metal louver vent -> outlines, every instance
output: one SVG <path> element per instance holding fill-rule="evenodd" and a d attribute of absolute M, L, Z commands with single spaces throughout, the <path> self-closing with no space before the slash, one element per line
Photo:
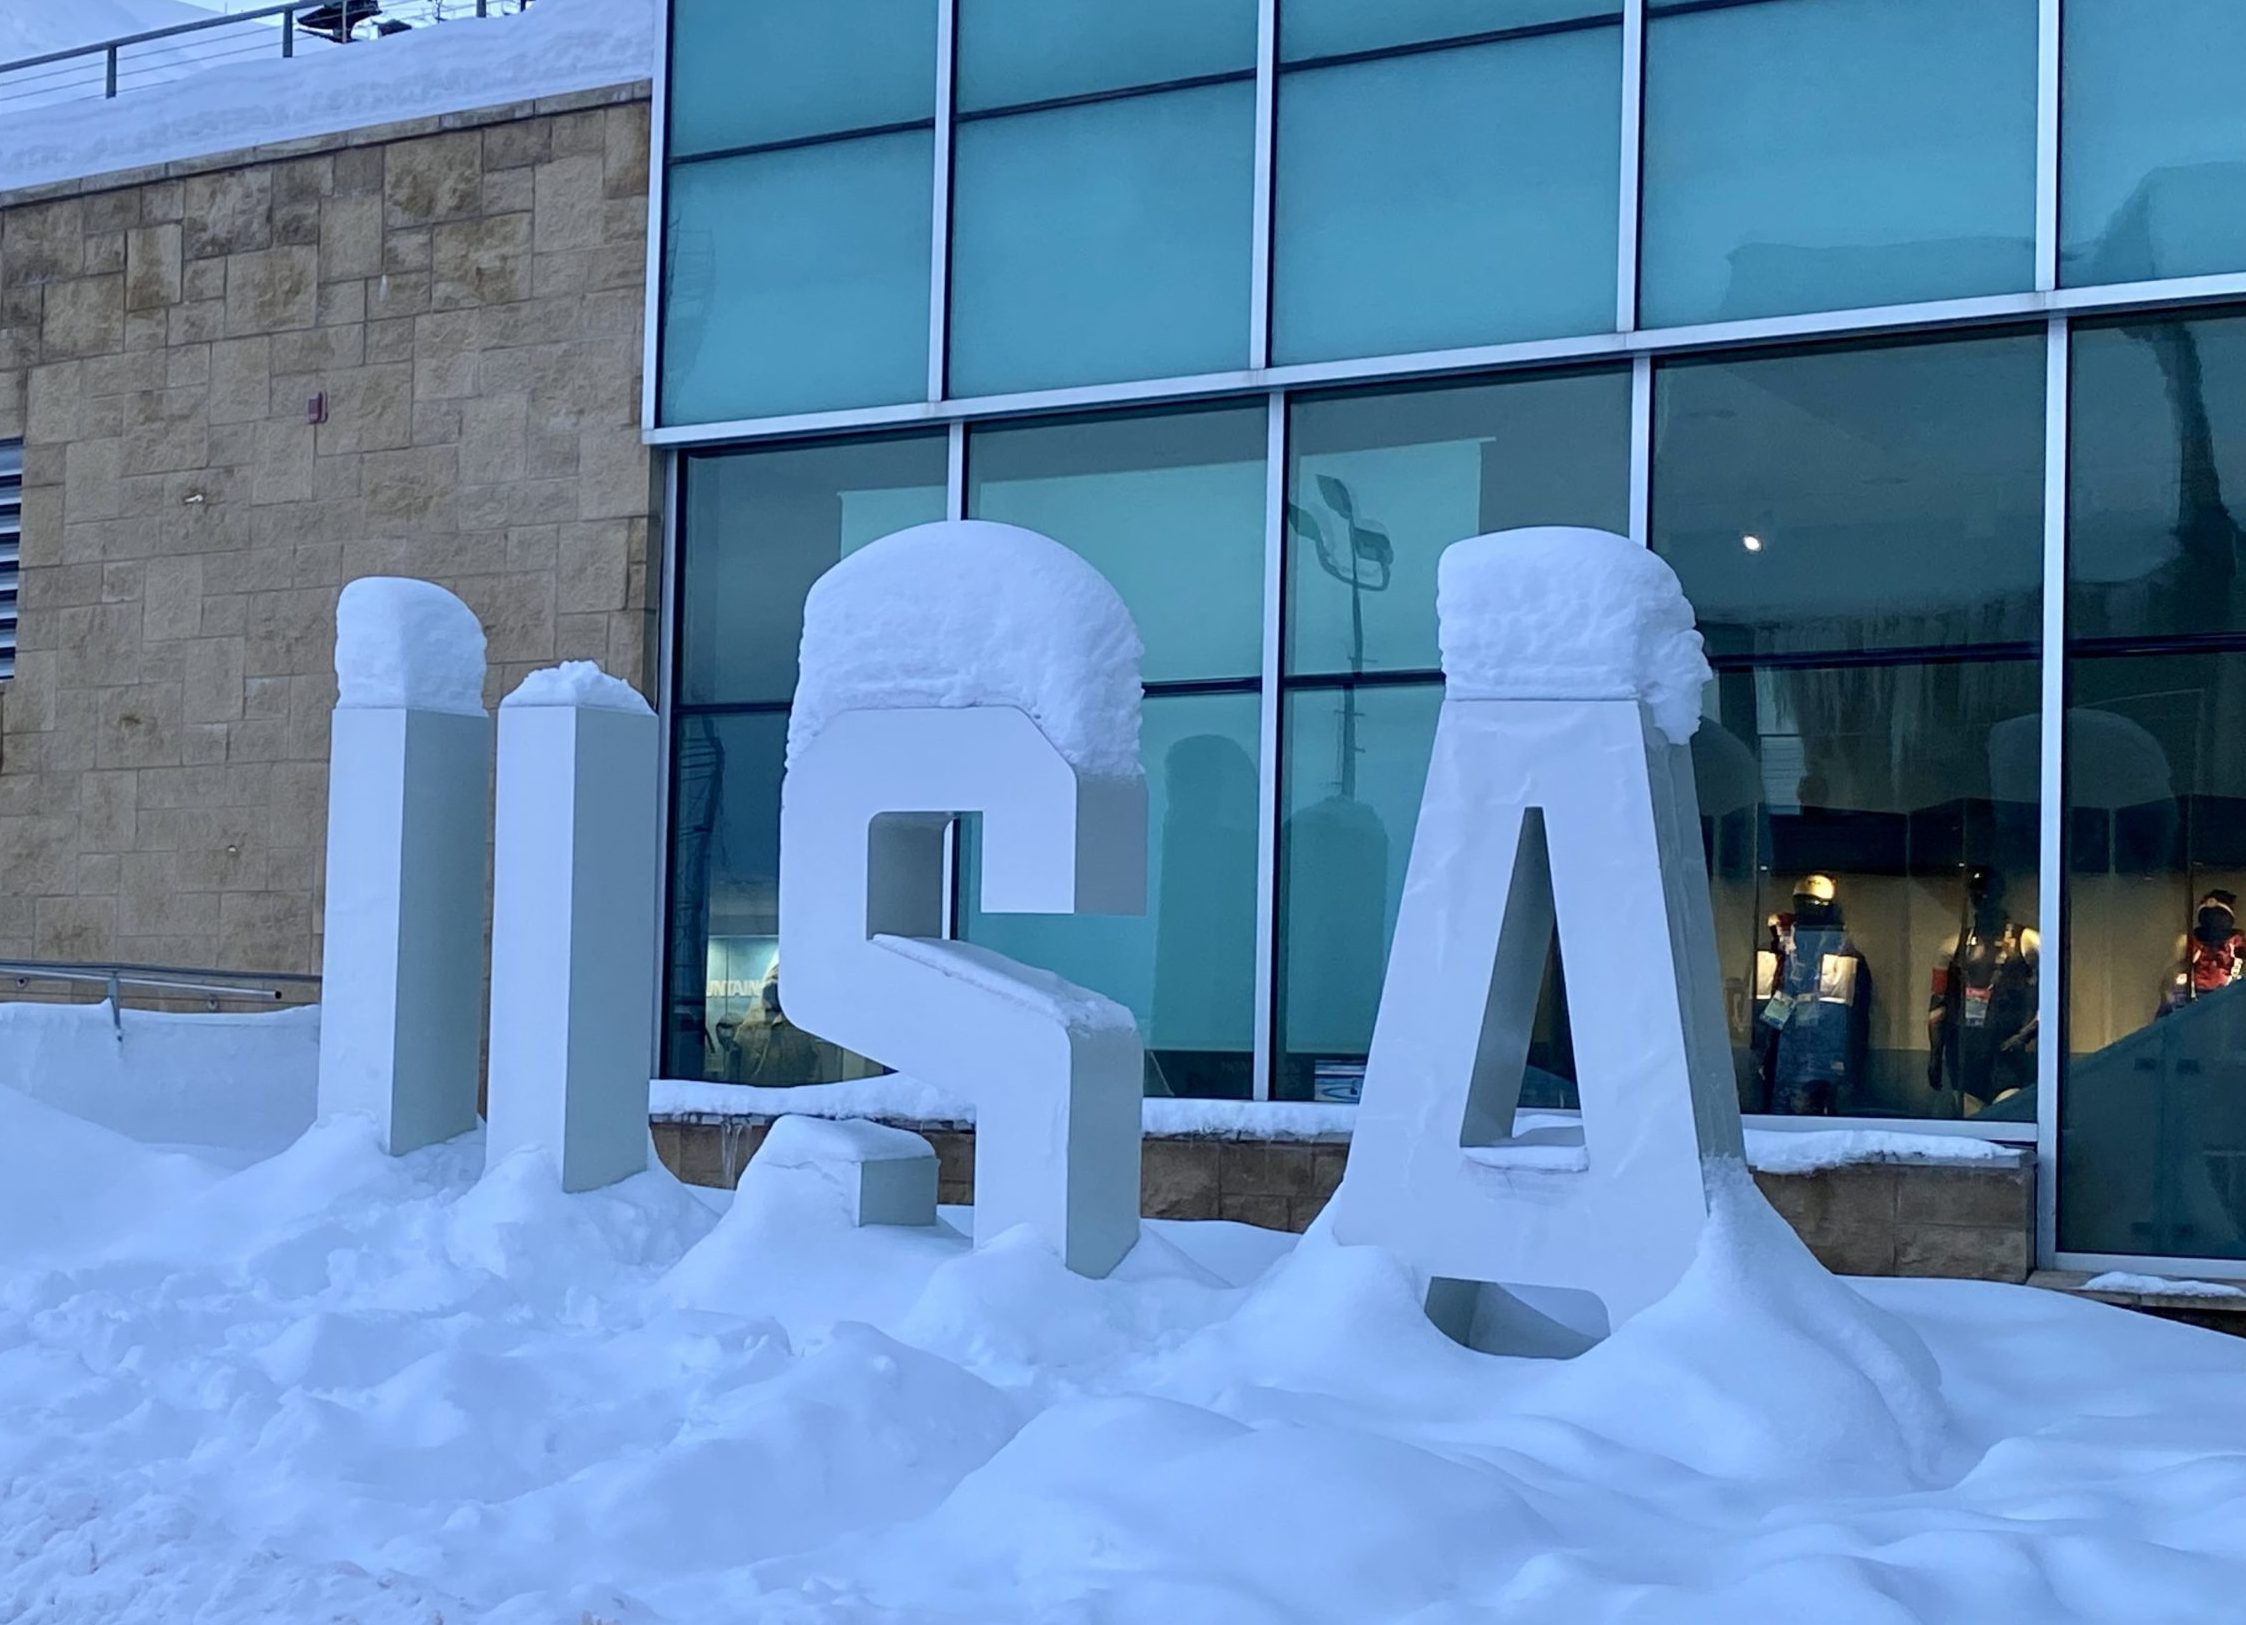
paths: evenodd
<path fill-rule="evenodd" d="M 12 677 L 15 667 L 19 587 L 22 478 L 22 448 L 20 442 L 0 442 L 0 678 Z"/>

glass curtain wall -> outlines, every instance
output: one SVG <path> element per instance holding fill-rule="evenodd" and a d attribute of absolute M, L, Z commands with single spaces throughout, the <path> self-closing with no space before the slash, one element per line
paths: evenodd
<path fill-rule="evenodd" d="M 2080 326 L 2072 333 L 2068 545 L 2067 794 L 2068 1054 L 2061 1095 L 2060 1245 L 2068 1250 L 2246 1259 L 2246 937 L 2239 928 L 2246 883 L 2246 594 L 2240 502 L 2246 495 L 2246 315 L 2192 317 L 2156 316 Z"/>
<path fill-rule="evenodd" d="M 1210 372 L 1246 366 L 1254 212 L 1257 13 L 1256 0 L 959 0 L 951 258 L 950 389 L 968 395 Z"/>
<path fill-rule="evenodd" d="M 968 441 L 967 516 L 1018 524 L 1061 541 L 1101 570 L 1129 606 L 1145 644 L 1142 755 L 1149 791 L 1148 910 L 1139 917 L 986 915 L 977 907 L 978 838 L 968 830 L 959 875 L 960 935 L 1108 994 L 1135 1012 L 1145 1047 L 1148 1093 L 1241 1098 L 1254 1094 L 1257 849 L 1267 410 L 1261 400 L 1244 405 L 979 428 Z"/>
<path fill-rule="evenodd" d="M 1290 406 L 1286 481 L 1281 813 L 1277 907 L 1278 1059 L 1272 1093 L 1282 1099 L 1352 1100 L 1362 1076 L 1442 696 L 1434 575 L 1442 549 L 1463 538 L 1523 524 L 1574 524 L 1628 532 L 1630 375 L 1620 368 L 1467 385 L 1300 397 Z M 1530 1104 L 1562 1104 L 1570 1068 L 1555 999 L 1547 998 Z"/>
<path fill-rule="evenodd" d="M 1292 0 L 1280 10 L 1272 353 L 1279 363 L 1405 352 L 1608 330 L 1614 321 L 1620 178 L 1622 8 L 1595 0 L 1438 0 L 1373 6 L 1344 0 Z"/>
<path fill-rule="evenodd" d="M 882 0 L 824 0 L 817 6 L 742 4 L 737 0 L 672 0 L 658 410 L 664 422 L 715 421 L 922 399 L 926 389 L 934 173 L 935 7 Z"/>
<path fill-rule="evenodd" d="M 943 434 L 692 455 L 683 464 L 671 786 L 671 859 L 663 1066 L 667 1077 L 775 1085 L 845 1080 L 874 1070 L 869 1064 L 795 1028 L 786 1020 L 777 954 L 779 792 L 805 594 L 816 577 L 845 554 L 894 530 L 945 517 L 947 449 Z"/>
<path fill-rule="evenodd" d="M 2044 337 L 2035 333 L 1677 362 L 1656 371 L 1652 538 L 1695 604 L 1715 673 L 1693 748 L 1708 849 L 1722 976 L 1743 1109 L 1787 1114 L 2034 1119 L 2040 943 L 2037 930 Z"/>

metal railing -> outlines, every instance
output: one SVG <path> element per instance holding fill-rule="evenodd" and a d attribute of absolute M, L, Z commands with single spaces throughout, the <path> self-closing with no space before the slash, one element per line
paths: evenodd
<path fill-rule="evenodd" d="M 319 987 L 320 976 L 301 973 L 260 973 L 119 963 L 0 960 L 0 982 L 25 991 L 37 982 L 103 987 L 117 1037 L 122 1040 L 122 1000 L 127 988 L 175 998 L 200 998 L 214 1011 L 226 1002 L 278 1004 L 289 987 Z"/>
<path fill-rule="evenodd" d="M 115 97 L 128 90 L 172 80 L 203 68 L 264 57 L 294 58 L 301 54 L 375 40 L 450 21 L 521 13 L 532 0 L 285 0 L 281 3 L 200 19 L 0 63 L 0 117 L 36 106 Z"/>

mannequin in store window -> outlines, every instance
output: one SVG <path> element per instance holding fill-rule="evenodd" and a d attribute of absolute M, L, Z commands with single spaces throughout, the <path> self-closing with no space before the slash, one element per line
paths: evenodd
<path fill-rule="evenodd" d="M 1766 1110 L 1789 1115 L 1832 1115 L 1863 1071 L 1868 1041 L 1871 980 L 1868 965 L 1847 932 L 1834 880 L 1818 873 L 1804 878 L 1794 892 L 1792 913 L 1771 917 L 1769 945 L 1757 955 L 1757 1049 Z"/>
<path fill-rule="evenodd" d="M 1958 1088 L 1967 1114 L 1971 1116 L 2035 1083 L 2040 940 L 2037 932 L 2014 921 L 2005 907 L 2005 877 L 1995 869 L 1976 865 L 1967 873 L 1965 919 L 1937 961 L 1930 988 L 1928 1085 L 1931 1089 Z"/>
<path fill-rule="evenodd" d="M 2158 1014 L 2164 1016 L 2189 1003 L 2232 986 L 2246 976 L 2246 934 L 2241 933 L 2236 913 L 2237 895 L 2220 889 L 2206 892 L 2195 909 L 2194 923 L 2173 962 Z"/>

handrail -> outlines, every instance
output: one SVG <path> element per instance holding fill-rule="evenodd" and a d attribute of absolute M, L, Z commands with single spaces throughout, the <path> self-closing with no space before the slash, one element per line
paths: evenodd
<path fill-rule="evenodd" d="M 282 987 L 263 984 L 320 985 L 320 976 L 306 973 L 255 972 L 118 963 L 0 960 L 0 980 L 11 980 L 19 989 L 37 981 L 55 981 L 105 986 L 116 1038 L 123 1040 L 121 994 L 128 987 L 204 997 L 214 1011 L 222 1000 L 277 1002 L 283 997 Z"/>
<path fill-rule="evenodd" d="M 123 50 L 241 24 L 279 19 L 278 56 L 294 59 L 299 14 L 334 8 L 348 24 L 353 0 L 284 0 L 259 8 L 176 23 L 104 40 L 0 63 L 0 80 L 20 71 L 95 58 L 104 59 L 104 99 L 114 99 L 119 93 L 119 55 Z M 471 0 L 476 18 L 491 16 L 494 0 Z M 442 0 L 430 0 L 428 21 L 443 21 Z M 381 12 L 371 9 L 360 21 L 377 21 Z M 336 45 L 354 42 L 348 26 Z M 518 0 L 517 13 L 526 8 L 530 0 Z"/>

